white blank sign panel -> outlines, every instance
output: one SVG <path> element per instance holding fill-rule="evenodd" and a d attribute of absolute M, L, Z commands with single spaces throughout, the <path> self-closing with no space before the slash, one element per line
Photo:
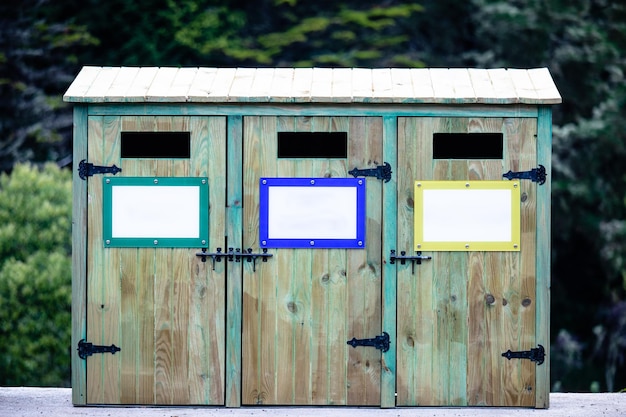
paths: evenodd
<path fill-rule="evenodd" d="M 489 181 L 417 181 L 415 187 L 415 250 L 440 250 L 444 251 L 471 250 L 514 251 L 519 249 L 520 210 L 519 187 L 517 182 Z"/>
<path fill-rule="evenodd" d="M 262 178 L 260 185 L 260 234 L 262 247 L 323 248 L 337 247 L 342 248 L 354 247 L 359 248 L 365 247 L 364 235 L 365 225 L 365 179 L 327 178 Z"/>
<path fill-rule="evenodd" d="M 198 187 L 184 186 L 171 187 L 131 186 L 114 186 L 112 190 L 112 238 L 198 238 L 200 227 L 199 222 L 200 218 L 199 207 L 200 195 Z"/>
<path fill-rule="evenodd" d="M 208 178 L 184 177 L 152 178 L 148 177 L 120 177 L 118 178 L 104 178 L 103 183 L 103 234 L 105 247 L 205 247 L 208 242 Z"/>

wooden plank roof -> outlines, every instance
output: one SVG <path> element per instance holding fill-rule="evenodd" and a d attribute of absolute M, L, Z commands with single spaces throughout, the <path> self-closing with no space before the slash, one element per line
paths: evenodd
<path fill-rule="evenodd" d="M 79 73 L 64 95 L 64 101 L 79 103 L 122 103 L 145 102 L 181 103 L 186 102 L 205 103 L 375 103 L 420 104 L 559 104 L 562 99 L 547 68 L 521 69 L 424 68 L 229 68 L 119 67 L 103 67 L 85 66 Z"/>

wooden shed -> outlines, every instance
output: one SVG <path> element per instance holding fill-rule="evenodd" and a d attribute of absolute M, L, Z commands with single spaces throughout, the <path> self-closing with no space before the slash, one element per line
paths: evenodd
<path fill-rule="evenodd" d="M 547 69 L 184 68 L 83 67 L 63 98 L 74 105 L 73 264 L 72 392 L 74 405 L 125 404 L 150 405 L 243 405 L 476 406 L 549 407 L 551 106 L 562 101 Z"/>

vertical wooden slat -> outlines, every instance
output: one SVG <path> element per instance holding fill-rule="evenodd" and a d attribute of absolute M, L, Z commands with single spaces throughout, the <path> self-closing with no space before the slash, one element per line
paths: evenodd
<path fill-rule="evenodd" d="M 382 330 L 388 332 L 392 343 L 388 351 L 382 354 L 381 363 L 381 408 L 391 408 L 396 406 L 397 355 L 398 345 L 400 341 L 397 320 L 398 293 L 396 267 L 388 262 L 388 256 L 391 250 L 396 248 L 397 220 L 398 216 L 397 203 L 398 199 L 396 191 L 398 172 L 398 119 L 394 117 L 383 117 L 382 147 L 383 161 L 390 163 L 396 171 L 389 182 L 382 189 L 382 216 L 383 220 L 382 229 L 382 251 L 381 258 L 382 266 L 381 270 L 382 274 L 382 308 L 381 312 Z"/>
<path fill-rule="evenodd" d="M 88 229 L 87 254 L 87 326 L 86 330 L 87 340 L 96 343 L 102 343 L 103 311 L 104 301 L 102 297 L 104 266 L 102 262 L 103 253 L 102 248 L 102 187 L 101 178 L 95 177 L 88 177 L 87 224 Z M 104 402 L 103 371 L 103 358 L 99 356 L 88 357 L 87 364 L 87 395 L 86 402 L 95 404 Z M 104 152 L 104 117 L 88 117 L 88 159 L 92 161 L 102 161 Z"/>
<path fill-rule="evenodd" d="M 88 247 L 87 232 L 87 181 L 80 179 L 77 169 L 74 169 L 72 179 L 72 191 L 73 195 L 72 214 L 72 325 L 71 348 L 72 346 L 71 367 L 72 402 L 75 405 L 85 405 L 87 401 L 87 370 L 86 361 L 80 359 L 75 351 L 80 339 L 87 339 L 87 251 Z M 74 110 L 73 123 L 73 153 L 74 167 L 77 167 L 79 161 L 88 158 L 88 125 L 87 106 L 76 106 Z"/>
<path fill-rule="evenodd" d="M 546 356 L 544 364 L 536 368 L 536 397 L 535 408 L 549 408 L 550 375 L 550 298 L 551 278 L 550 274 L 551 248 L 551 195 L 552 121 L 551 107 L 540 105 L 538 114 L 537 129 L 537 162 L 546 168 L 547 180 L 545 184 L 537 187 L 537 208 L 536 265 L 536 342 L 544 347 L 546 351 Z"/>
<path fill-rule="evenodd" d="M 103 249 L 104 282 L 102 288 L 102 296 L 105 314 L 102 344 L 109 345 L 120 339 L 121 296 L 120 281 L 120 249 Z M 120 167 L 120 145 L 119 134 L 121 126 L 119 116 L 105 116 L 104 121 L 104 144 L 102 164 L 109 166 L 114 164 Z M 116 403 L 120 401 L 122 388 L 120 384 L 121 356 L 103 355 L 104 363 L 105 392 L 104 397 L 105 403 Z M 102 178 L 96 176 L 96 181 L 102 182 Z M 102 249 L 102 241 L 97 242 Z"/>
<path fill-rule="evenodd" d="M 226 360 L 224 364 L 226 369 L 226 407 L 240 407 L 242 399 L 242 347 L 243 281 L 242 264 L 233 264 L 229 272 L 226 301 L 227 310 L 226 315 Z M 242 233 L 243 225 L 242 212 L 243 192 L 242 188 L 243 176 L 243 118 L 239 116 L 230 116 L 227 120 L 227 148 L 226 152 L 227 168 L 226 225 L 226 234 L 228 238 L 228 244 L 234 247 L 248 248 L 242 244 Z M 255 242 L 254 251 L 258 248 L 259 242 Z"/>

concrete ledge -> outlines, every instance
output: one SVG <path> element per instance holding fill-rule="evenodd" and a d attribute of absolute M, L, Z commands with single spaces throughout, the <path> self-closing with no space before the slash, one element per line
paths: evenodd
<path fill-rule="evenodd" d="M 57 388 L 0 387 L 0 417 L 55 417 L 78 416 L 113 417 L 208 417 L 215 416 L 242 417 L 255 416 L 278 417 L 292 416 L 305 417 L 357 417 L 361 416 L 392 417 L 479 417 L 484 416 L 501 417 L 520 416 L 563 417 L 598 417 L 602 416 L 619 417 L 626 417 L 626 395 L 613 393 L 585 394 L 553 393 L 550 397 L 551 407 L 547 410 L 539 410 L 523 408 L 401 408 L 391 409 L 344 407 L 246 407 L 238 409 L 211 407 L 194 408 L 188 407 L 74 407 L 71 403 L 71 389 Z"/>

